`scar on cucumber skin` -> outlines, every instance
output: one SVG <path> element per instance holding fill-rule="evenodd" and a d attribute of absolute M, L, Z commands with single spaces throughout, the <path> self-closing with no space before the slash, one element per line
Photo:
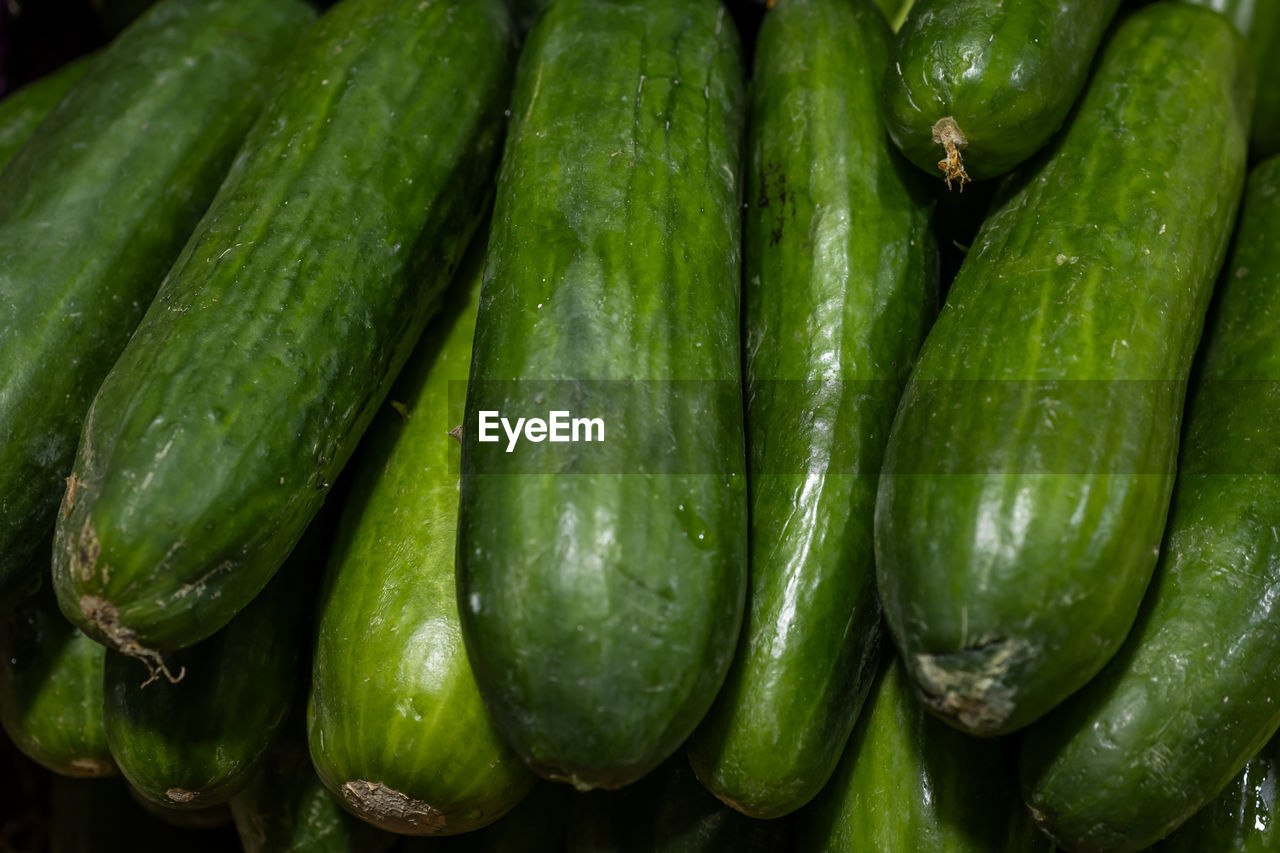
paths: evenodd
<path fill-rule="evenodd" d="M 196 793 L 183 789 L 174 787 L 166 790 L 166 797 L 170 800 L 177 803 L 188 803 L 196 797 Z"/>
<path fill-rule="evenodd" d="M 115 771 L 115 767 L 110 763 L 99 759 L 89 758 L 73 758 L 70 763 L 71 768 L 76 776 L 84 778 L 94 778 L 112 775 Z"/>
<path fill-rule="evenodd" d="M 454 438 L 461 444 L 463 440 L 463 425 L 459 425 L 446 433 L 448 435 Z"/>
<path fill-rule="evenodd" d="M 68 516 L 72 510 L 77 492 L 82 482 L 74 471 L 66 480 L 67 488 L 63 504 L 62 515 L 64 518 Z"/>
<path fill-rule="evenodd" d="M 938 167 L 943 173 L 947 188 L 951 189 L 953 180 L 958 182 L 961 193 L 965 184 L 971 181 L 964 167 L 960 151 L 967 146 L 967 139 L 952 116 L 947 116 L 937 121 L 932 127 L 932 141 L 945 149 L 946 157 L 938 163 Z"/>
<path fill-rule="evenodd" d="M 412 798 L 381 783 L 362 780 L 344 782 L 341 791 L 344 800 L 358 815 L 384 829 L 407 835 L 423 835 L 436 834 L 446 826 L 445 814 L 426 803 Z"/>
<path fill-rule="evenodd" d="M 922 701 L 942 715 L 956 720 L 967 730 L 979 736 L 997 732 L 1015 709 L 1014 697 L 1017 690 L 1004 683 L 1013 662 L 1025 649 L 1025 642 L 1013 640 L 992 640 L 979 643 L 956 654 L 940 655 L 916 654 L 918 686 Z"/>
<path fill-rule="evenodd" d="M 148 668 L 149 677 L 141 686 L 145 687 L 162 676 L 172 684 L 180 682 L 185 676 L 185 667 L 181 668 L 176 676 L 170 671 L 159 653 L 138 643 L 134 632 L 120 625 L 117 610 L 112 603 L 98 596 L 84 595 L 79 600 L 81 612 L 88 621 L 109 640 L 112 646 L 121 653 L 139 660 Z"/>

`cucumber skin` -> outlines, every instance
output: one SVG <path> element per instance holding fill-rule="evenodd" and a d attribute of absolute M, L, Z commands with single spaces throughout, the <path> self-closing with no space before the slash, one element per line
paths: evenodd
<path fill-rule="evenodd" d="M 715 0 L 634 2 L 557 0 L 530 33 L 521 61 L 509 140 L 501 170 L 475 345 L 463 445 L 458 590 L 464 637 L 480 690 L 497 726 L 536 773 L 585 788 L 625 786 L 656 766 L 683 743 L 710 705 L 727 671 L 740 626 L 746 578 L 746 513 L 740 355 L 740 179 L 744 90 L 738 41 L 731 20 Z M 521 453 L 483 453 L 477 442 L 477 411 L 495 409 L 524 416 L 547 404 L 529 386 L 576 390 L 580 379 L 635 380 L 636 395 L 625 400 L 626 416 L 611 422 L 626 438 L 597 444 L 596 468 L 578 469 L 579 454 L 544 444 L 546 468 L 523 470 Z M 651 471 L 649 460 L 673 458 L 680 468 Z"/>
<path fill-rule="evenodd" d="M 455 547 L 458 512 L 459 444 L 448 432 L 462 419 L 462 405 L 451 406 L 450 391 L 467 380 L 479 298 L 483 240 L 456 283 L 449 309 L 430 326 L 390 396 L 399 406 L 386 405 L 363 445 L 321 598 L 310 702 L 310 744 L 315 767 L 330 790 L 361 818 L 398 833 L 443 835 L 468 832 L 493 822 L 520 801 L 535 780 L 490 724 L 463 647 L 455 589 Z M 416 814 L 385 810 L 385 800 L 359 796 L 360 781 L 376 783 L 418 803 Z"/>
<path fill-rule="evenodd" d="M 268 582 L 324 499 L 424 326 L 478 221 L 499 148 L 513 43 L 509 18 L 499 0 L 405 3 L 388 0 L 347 0 L 328 12 L 290 60 L 286 83 L 255 124 L 229 175 L 125 351 L 102 385 L 86 423 L 58 527 L 53 572 L 63 612 L 99 641 L 120 647 L 170 651 L 200 641 L 224 625 Z M 380 149 L 373 161 L 357 152 Z"/>
<path fill-rule="evenodd" d="M 900 662 L 892 657 L 881 668 L 867 706 L 829 784 L 809 807 L 796 815 L 798 850 L 804 853 L 843 853 L 847 851 L 896 851 L 927 850 L 942 853 L 1051 853 L 1055 846 L 1036 829 L 1018 797 L 1017 787 L 1000 742 L 967 737 L 932 717 L 913 697 L 910 681 Z"/>
<path fill-rule="evenodd" d="M 1246 763 L 1244 767 L 1222 792 L 1198 811 L 1171 835 L 1151 848 L 1154 853 L 1274 853 L 1280 849 L 1280 833 L 1276 822 L 1280 812 L 1277 808 L 1276 795 L 1280 780 L 1280 744 L 1274 739 Z"/>
<path fill-rule="evenodd" d="M 317 569 L 314 539 L 309 537 L 269 586 L 224 629 L 201 644 L 171 655 L 168 664 L 176 681 L 152 671 L 136 660 L 108 649 L 103 672 L 103 712 L 107 741 L 120 770 L 139 795 L 170 810 L 202 810 L 225 803 L 249 782 L 289 711 L 299 676 L 304 627 L 303 614 L 311 588 L 305 580 Z"/>
<path fill-rule="evenodd" d="M 1188 0 L 1218 11 L 1228 16 L 1250 43 L 1261 81 L 1263 73 L 1268 70 L 1280 48 L 1280 4 L 1266 0 Z M 1250 153 L 1253 160 L 1260 160 L 1280 153 L 1280 88 L 1272 85 L 1259 85 L 1253 116 Z"/>
<path fill-rule="evenodd" d="M 1280 349 L 1274 334 L 1280 319 L 1280 249 L 1274 239 L 1280 227 L 1280 159 L 1272 158 L 1250 176 L 1234 254 L 1223 280 L 1188 410 L 1186 436 L 1162 557 L 1136 626 L 1115 658 L 1090 684 L 1026 734 L 1022 768 L 1028 805 L 1043 814 L 1042 825 L 1058 839 L 1092 849 L 1138 850 L 1165 836 L 1221 790 L 1280 725 L 1280 545 L 1275 538 L 1280 512 Z"/>
<path fill-rule="evenodd" d="M 69 63 L 0 100 L 0 172 L 32 135 L 40 123 L 58 103 L 85 74 L 93 57 L 86 56 Z"/>
<path fill-rule="evenodd" d="M 376 853 L 389 849 L 398 839 L 369 825 L 345 811 L 316 775 L 307 748 L 305 715 L 299 708 L 288 718 L 265 755 L 257 772 L 245 787 L 228 802 L 244 853 Z"/>
<path fill-rule="evenodd" d="M 690 758 L 699 778 L 718 797 L 749 816 L 768 820 L 794 811 L 817 794 L 836 765 L 876 670 L 881 631 L 873 558 L 873 516 L 881 455 L 902 386 L 937 307 L 937 253 L 929 223 L 932 204 L 921 176 L 891 148 L 878 119 L 878 92 L 891 34 L 879 13 L 869 6 L 838 0 L 781 0 L 766 16 L 756 47 L 745 243 L 746 392 L 751 502 L 750 583 L 746 620 L 734 662 L 715 705 L 689 744 Z"/>
<path fill-rule="evenodd" d="M 25 601 L 0 624 L 0 722 L 10 739 L 25 755 L 51 771 L 67 776 L 96 777 L 117 773 L 107 744 L 102 715 L 102 674 L 105 649 L 67 622 L 59 611 L 51 590 L 46 583 L 35 596 Z"/>
<path fill-rule="evenodd" d="M 0 362 L 8 366 L 0 384 L 0 604 L 11 603 L 32 585 L 38 554 L 46 547 L 85 413 L 104 375 L 126 344 L 169 265 L 211 199 L 262 101 L 270 68 L 314 17 L 300 0 L 168 0 L 138 22 L 92 62 L 91 71 L 56 107 L 0 175 L 0 304 Z M 247 37 L 228 39 L 222 34 L 229 28 Z"/>
<path fill-rule="evenodd" d="M 968 142 L 961 152 L 967 173 L 974 181 L 1001 175 L 1039 151 L 1059 129 L 1088 81 L 1090 65 L 1120 0 L 1017 0 L 917 0 L 898 34 L 896 48 L 884 81 L 884 121 L 892 139 L 911 161 L 937 178 L 944 150 L 932 140 L 934 123 L 946 117 L 953 117 Z"/>
<path fill-rule="evenodd" d="M 1131 627 L 1154 566 L 1168 507 L 1185 386 L 1216 272 L 1222 263 L 1243 180 L 1252 74 L 1242 40 L 1220 15 L 1188 5 L 1161 2 L 1134 15 L 1116 32 L 1070 129 L 989 220 L 969 253 L 922 351 L 894 422 L 881 479 L 876 522 L 877 577 L 887 621 L 924 700 L 955 725 L 984 736 L 1014 731 L 1043 715 L 1103 667 Z M 1209 127 L 1198 158 L 1149 119 L 1154 110 L 1171 126 Z M 1177 75 L 1167 74 L 1167 53 L 1175 48 L 1188 59 Z M 1112 277 L 1135 286 L 1106 287 Z"/>

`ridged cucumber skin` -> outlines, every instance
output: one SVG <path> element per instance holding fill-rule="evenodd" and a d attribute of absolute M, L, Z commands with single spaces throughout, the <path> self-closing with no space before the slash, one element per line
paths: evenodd
<path fill-rule="evenodd" d="M 745 99 L 738 38 L 731 19 L 716 0 L 557 0 L 531 32 L 522 56 L 491 232 L 466 413 L 458 555 L 458 592 L 465 642 L 485 703 L 497 726 L 536 773 L 584 788 L 618 788 L 646 774 L 680 746 L 706 712 L 726 673 L 739 632 L 746 581 L 746 498 L 740 355 L 740 261 L 742 117 Z M 589 457 L 563 445 L 535 445 L 545 453 L 530 470 L 521 453 L 481 453 L 476 412 L 493 409 L 522 417 L 546 410 L 545 388 L 574 398 L 580 380 L 612 380 L 605 398 L 623 411 Z"/>
<path fill-rule="evenodd" d="M 455 585 L 460 445 L 448 432 L 462 420 L 462 398 L 449 393 L 467 382 L 479 299 L 484 244 L 480 240 L 459 278 L 447 309 L 429 326 L 363 446 L 322 592 L 310 698 L 309 733 L 313 762 L 326 785 L 354 813 L 373 824 L 399 833 L 440 835 L 469 832 L 499 819 L 527 793 L 535 778 L 491 726 L 468 662 L 461 634 Z"/>
<path fill-rule="evenodd" d="M 968 737 L 934 718 L 915 698 L 908 674 L 897 659 L 891 658 L 881 669 L 866 708 L 828 785 L 810 806 L 796 815 L 797 853 L 847 853 L 851 851 L 935 851 L 939 853 L 1052 853 L 1054 844 L 1038 832 L 1019 799 L 1015 776 L 1002 742 Z"/>
<path fill-rule="evenodd" d="M 108 745 L 123 775 L 140 795 L 166 809 L 199 810 L 225 803 L 249 782 L 290 709 L 300 673 L 299 659 L 304 639 L 303 613 L 306 602 L 307 578 L 318 566 L 306 539 L 295 556 L 258 597 L 221 631 L 202 643 L 169 656 L 167 672 L 157 672 L 130 657 L 108 649 L 103 672 L 103 714 Z"/>
<path fill-rule="evenodd" d="M 35 596 L 25 601 L 0 624 L 0 722 L 10 739 L 25 755 L 51 771 L 67 776 L 94 777 L 115 774 L 116 768 L 107 745 L 102 712 L 102 678 L 105 649 L 67 622 L 60 612 L 47 582 Z"/>
<path fill-rule="evenodd" d="M 947 301 L 921 352 L 893 425 L 881 477 L 876 519 L 877 577 L 888 624 L 923 699 L 939 714 L 973 734 L 993 735 L 1014 731 L 1042 716 L 1098 672 L 1124 641 L 1153 571 L 1168 509 L 1186 383 L 1216 274 L 1223 259 L 1242 187 L 1253 74 L 1242 39 L 1221 15 L 1186 4 L 1160 2 L 1133 15 L 1114 33 L 1070 128 L 985 224 L 950 290 Z M 1168 127 L 1204 127 L 1193 152 Z M 1166 62 L 1171 50 L 1187 60 L 1174 71 Z"/>
<path fill-rule="evenodd" d="M 789 849 L 790 819 L 764 821 L 747 818 L 711 796 L 699 782 L 683 756 L 676 755 L 642 780 L 620 791 L 597 791 L 572 797 L 566 853 L 733 853 L 771 853 Z"/>
<path fill-rule="evenodd" d="M 397 840 L 396 836 L 379 830 L 347 812 L 315 774 L 307 747 L 305 713 L 298 707 L 285 722 L 249 783 L 229 801 L 230 809 L 244 853 L 376 853 L 389 849 Z"/>
<path fill-rule="evenodd" d="M 1250 43 L 1261 83 L 1280 49 L 1280 3 L 1263 0 L 1188 0 L 1216 10 L 1228 16 Z M 1259 161 L 1280 152 L 1280 88 L 1270 85 L 1259 85 L 1254 109 L 1251 136 L 1251 157 Z"/>
<path fill-rule="evenodd" d="M 797 809 L 817 794 L 836 765 L 876 669 L 881 630 L 873 557 L 873 519 L 880 460 L 901 389 L 937 307 L 937 253 L 930 226 L 932 202 L 923 178 L 892 149 L 878 118 L 878 93 L 891 35 L 881 15 L 869 5 L 838 0 L 780 0 L 766 16 L 755 48 L 745 232 L 745 330 L 748 468 L 751 497 L 750 579 L 746 619 L 735 659 L 716 702 L 688 746 L 698 779 L 724 801 L 753 818 L 775 818 Z"/>
<path fill-rule="evenodd" d="M 128 341 L 169 266 L 207 206 L 260 106 L 275 63 L 314 17 L 301 0 L 166 0 L 122 35 L 92 62 L 89 72 L 56 107 L 0 175 L 0 341 L 0 485 L 0 607 L 30 587 L 71 470 L 76 441 L 94 392 Z"/>
<path fill-rule="evenodd" d="M 1265 162 L 1250 176 L 1233 256 L 1224 276 L 1189 401 L 1185 439 L 1162 556 L 1138 620 L 1118 654 L 1096 678 L 1026 734 L 1021 768 L 1026 798 L 1046 830 L 1069 846 L 1103 850 L 1138 850 L 1165 836 L 1220 791 L 1280 726 L 1280 522 L 1280 346 L 1274 331 L 1280 323 L 1280 157 Z"/>
<path fill-rule="evenodd" d="M 84 75 L 92 58 L 88 56 L 74 61 L 6 96 L 0 103 L 0 172 L 4 169 L 35 131 L 38 125 Z"/>
<path fill-rule="evenodd" d="M 1280 783 L 1280 745 L 1274 739 L 1249 761 L 1225 789 L 1168 837 L 1150 848 L 1155 853 L 1275 853 L 1280 850 L 1280 829 L 1276 824 L 1280 816 L 1276 796 Z"/>
<path fill-rule="evenodd" d="M 946 152 L 935 138 L 935 124 L 951 117 L 964 139 L 959 151 L 969 178 L 979 180 L 1001 175 L 1031 157 L 1058 131 L 1086 84 L 1092 60 L 1120 0 L 917 0 L 897 36 L 896 47 L 884 80 L 884 120 L 892 139 L 911 161 L 936 177 Z"/>
<path fill-rule="evenodd" d="M 344 0 L 325 15 L 291 57 L 286 83 L 257 120 L 221 189 L 121 357 L 104 381 L 88 416 L 58 526 L 53 571 L 63 611 L 96 639 L 136 654 L 173 650 L 200 641 L 227 623 L 270 579 L 320 505 L 428 320 L 482 213 L 500 146 L 513 46 L 510 20 L 500 0 L 397 2 L 393 0 Z"/>

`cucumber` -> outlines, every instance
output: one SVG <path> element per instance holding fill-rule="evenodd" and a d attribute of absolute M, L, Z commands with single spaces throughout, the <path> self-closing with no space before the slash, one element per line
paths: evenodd
<path fill-rule="evenodd" d="M 1188 409 L 1185 439 L 1162 556 L 1137 623 L 1113 661 L 1088 685 L 1026 734 L 1021 762 L 1025 795 L 1043 827 L 1066 845 L 1134 851 L 1164 837 L 1222 789 L 1280 726 L 1280 556 L 1280 425 L 1280 343 L 1274 332 L 1280 320 L 1280 244 L 1280 158 L 1272 158 L 1250 176 L 1233 256 L 1223 279 Z"/>
<path fill-rule="evenodd" d="M 59 69 L 7 96 L 0 103 L 0 171 L 19 151 L 45 117 L 84 75 L 88 68 L 92 57 L 86 56 L 65 65 Z"/>
<path fill-rule="evenodd" d="M 1151 848 L 1154 853 L 1274 853 L 1280 849 L 1280 830 L 1276 824 L 1280 816 L 1276 796 L 1280 781 L 1280 742 L 1274 739 L 1250 760 L 1225 789 L 1172 834 Z"/>
<path fill-rule="evenodd" d="M 933 718 L 914 698 L 908 674 L 899 661 L 891 657 L 882 667 L 864 714 L 848 744 L 833 777 L 816 800 L 796 816 L 797 850 L 806 853 L 845 853 L 849 851 L 937 851 L 941 853 L 1050 853 L 1055 846 L 1038 832 L 1018 798 L 1016 782 L 1001 742 L 967 737 Z"/>
<path fill-rule="evenodd" d="M 565 853 L 570 801 L 579 799 L 569 787 L 539 780 L 527 796 L 502 818 L 483 829 L 454 836 L 430 836 L 407 837 L 398 849 L 398 853 L 510 853 L 515 850 L 524 853 Z"/>
<path fill-rule="evenodd" d="M 166 0 L 122 35 L 92 62 L 89 72 L 59 104 L 0 175 L 0 305 L 0 362 L 7 366 L 0 385 L 0 608 L 32 586 L 72 465 L 77 436 L 94 392 L 127 342 L 168 267 L 211 199 L 260 104 L 275 63 L 314 16 L 300 0 Z"/>
<path fill-rule="evenodd" d="M 55 773 L 72 776 L 93 777 L 114 774 L 116 769 L 107 746 L 102 713 L 103 691 L 102 678 L 105 649 L 67 622 L 60 612 L 49 584 L 0 622 L 0 722 L 11 740 L 25 755 Z"/>
<path fill-rule="evenodd" d="M 498 728 L 536 773 L 584 788 L 620 787 L 644 775 L 680 746 L 707 710 L 727 671 L 739 630 L 746 582 L 746 496 L 740 361 L 740 179 L 744 93 L 738 37 L 723 7 L 711 0 L 556 0 L 530 33 L 522 56 L 489 246 L 463 434 L 457 581 L 464 639 L 480 690 Z M 479 412 L 493 410 L 514 421 L 562 410 L 602 421 L 591 442 L 527 444 L 514 451 L 479 441 Z"/>
<path fill-rule="evenodd" d="M 1228 16 L 1251 44 L 1256 67 L 1260 73 L 1268 69 L 1280 49 L 1280 3 L 1266 0 L 1189 0 L 1218 11 Z M 1251 135 L 1251 157 L 1261 159 L 1280 153 L 1280 88 L 1269 85 L 1259 85 L 1257 92 Z"/>
<path fill-rule="evenodd" d="M 122 356 L 103 382 L 86 423 L 58 526 L 53 570 L 63 612 L 95 639 L 155 663 L 167 652 L 200 641 L 227 623 L 269 580 L 315 513 L 419 335 L 480 216 L 502 134 L 512 47 L 511 23 L 500 0 L 345 0 L 324 15 L 289 62 L 286 84 L 255 123 L 229 175 Z"/>
<path fill-rule="evenodd" d="M 759 821 L 748 818 L 719 802 L 703 788 L 682 756 L 677 755 L 641 781 L 621 791 L 600 791 L 576 795 L 570 805 L 567 853 L 742 853 L 771 853 L 788 848 L 790 820 Z"/>
<path fill-rule="evenodd" d="M 881 629 L 873 560 L 873 516 L 881 455 L 902 386 L 937 306 L 937 253 L 929 223 L 932 201 L 920 175 L 904 165 L 879 125 L 877 100 L 890 34 L 881 16 L 868 5 L 838 0 L 779 0 L 765 19 L 756 47 L 745 243 L 746 394 L 751 495 L 750 584 L 746 622 L 734 663 L 714 707 L 690 743 L 689 755 L 700 780 L 719 798 L 753 818 L 775 818 L 797 809 L 817 794 L 834 769 L 875 671 Z"/>
<path fill-rule="evenodd" d="M 484 240 L 480 240 L 459 277 L 448 309 L 428 328 L 368 438 L 358 462 L 321 597 L 311 690 L 309 736 L 314 765 L 327 786 L 353 813 L 382 828 L 408 834 L 453 834 L 472 831 L 499 818 L 525 795 L 535 779 L 490 725 L 462 643 L 454 581 L 458 499 L 459 444 L 448 432 L 462 420 L 462 396 L 449 393 L 467 381 L 478 304 Z"/>
<path fill-rule="evenodd" d="M 262 756 L 288 713 L 300 670 L 299 657 L 303 640 L 303 608 L 309 586 L 304 581 L 316 569 L 315 537 L 305 540 L 289 563 L 257 599 L 220 632 L 200 644 L 172 655 L 163 674 L 133 658 L 108 649 L 103 675 L 105 729 L 110 750 L 124 776 L 143 797 L 168 809 L 200 810 L 225 803 L 249 782 Z"/>
<path fill-rule="evenodd" d="M 1093 58 L 1120 0 L 917 0 L 903 24 L 883 86 L 885 124 L 893 140 L 912 162 L 931 173 L 941 172 L 949 186 L 1001 175 L 1039 151 L 1061 126 L 1085 86 Z"/>
<path fill-rule="evenodd" d="M 305 715 L 301 703 L 285 722 L 264 757 L 258 770 L 246 786 L 228 802 L 244 853 L 376 853 L 390 849 L 397 837 L 374 828 L 347 812 L 325 787 L 314 771 L 307 748 Z"/>
<path fill-rule="evenodd" d="M 1169 503 L 1186 383 L 1217 270 L 1222 263 L 1242 187 L 1253 74 L 1242 39 L 1221 15 L 1185 3 L 1156 3 L 1130 16 L 1111 39 L 1073 122 L 1054 148 L 989 217 L 962 266 L 916 364 L 891 430 L 878 497 L 875 533 L 878 583 L 889 626 L 922 697 L 934 711 L 970 733 L 991 735 L 1014 731 L 1043 715 L 1094 676 L 1118 648 L 1132 624 L 1154 568 Z M 1167 129 L 1176 127 L 1199 127 L 1194 149 Z"/>

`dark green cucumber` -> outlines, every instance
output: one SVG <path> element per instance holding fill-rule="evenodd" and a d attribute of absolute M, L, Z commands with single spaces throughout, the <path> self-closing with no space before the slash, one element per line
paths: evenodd
<path fill-rule="evenodd" d="M 1183 3 L 1157 3 L 1134 14 L 1115 32 L 1070 128 L 988 219 L 969 252 L 921 353 L 893 425 L 881 478 L 876 521 L 877 575 L 888 624 L 921 695 L 937 713 L 970 732 L 989 735 L 1013 731 L 1039 718 L 1091 678 L 1119 648 L 1135 617 L 1155 565 L 1169 503 L 1187 378 L 1242 189 L 1253 74 L 1243 40 L 1220 14 Z M 1196 128 L 1194 145 L 1170 128 Z"/>
<path fill-rule="evenodd" d="M 103 689 L 102 677 L 105 649 L 66 621 L 59 611 L 52 590 L 46 582 L 38 593 L 0 623 L 0 722 L 8 736 L 23 753 L 46 768 L 62 775 L 94 777 L 117 772 L 107 745 L 102 716 Z"/>
<path fill-rule="evenodd" d="M 303 541 L 295 555 L 264 591 L 221 631 L 199 644 L 170 655 L 167 671 L 158 673 L 134 658 L 108 650 L 104 668 L 104 718 L 108 745 L 122 773 L 142 796 L 166 808 L 196 810 L 224 803 L 247 784 L 288 712 L 300 673 L 299 659 L 304 639 L 303 614 L 312 588 L 306 581 L 318 566 L 314 536 Z"/>
<path fill-rule="evenodd" d="M 1218 11 L 1228 16 L 1250 43 L 1261 83 L 1265 79 L 1280 50 L 1280 4 L 1270 0 L 1189 0 Z M 1258 159 L 1269 157 L 1280 152 L 1280 87 L 1272 85 L 1259 85 L 1253 115 L 1251 138 L 1251 156 Z"/>
<path fill-rule="evenodd" d="M 217 188 L 261 102 L 275 62 L 309 24 L 314 14 L 299 0 L 165 0 L 94 59 L 88 73 L 56 107 L 0 175 L 0 331 L 0 515 L 0 607 L 17 597 L 35 578 L 72 465 L 76 441 L 94 392 L 125 345 L 169 267 Z"/>
<path fill-rule="evenodd" d="M 1039 151 L 1062 125 L 1088 80 L 1090 66 L 1119 0 L 917 0 L 898 34 L 896 49 L 884 81 L 884 112 L 886 127 L 897 145 L 916 165 L 935 175 L 940 171 L 949 185 L 1001 175 Z"/>
<path fill-rule="evenodd" d="M 797 850 L 801 853 L 847 853 L 853 851 L 929 851 L 939 853 L 1018 853 L 1054 850 L 1052 842 L 1038 832 L 1019 799 L 1015 777 L 1001 742 L 967 737 L 933 718 L 914 698 L 910 681 L 900 662 L 893 658 L 883 667 L 864 712 L 831 780 L 813 804 L 796 816 Z"/>
<path fill-rule="evenodd" d="M 126 27 L 149 8 L 155 4 L 156 0 L 90 0 L 104 32 L 109 35 L 117 33 Z"/>
<path fill-rule="evenodd" d="M 769 853 L 787 849 L 791 821 L 787 819 L 768 821 L 750 819 L 724 805 L 706 791 L 682 756 L 677 755 L 641 781 L 618 792 L 602 791 L 575 795 L 570 806 L 567 851 L 573 853 Z"/>
<path fill-rule="evenodd" d="M 1026 798 L 1044 828 L 1069 846 L 1135 851 L 1168 834 L 1224 787 L 1280 726 L 1280 478 L 1280 247 L 1280 158 L 1273 158 L 1250 175 L 1232 260 L 1226 268 L 1189 404 L 1184 444 L 1162 556 L 1138 621 L 1118 654 L 1094 680 L 1029 732 L 1024 740 L 1022 768 Z"/>
<path fill-rule="evenodd" d="M 235 836 L 228 826 L 218 830 L 176 826 L 153 815 L 138 803 L 126 783 L 120 779 L 81 779 L 53 777 L 49 797 L 48 829 L 49 853 L 203 853 L 223 853 L 234 848 Z"/>
<path fill-rule="evenodd" d="M 1280 788 L 1280 741 L 1274 739 L 1249 761 L 1221 793 L 1198 811 L 1171 835 L 1151 848 L 1154 853 L 1275 853 L 1280 850 L 1280 805 L 1277 801 L 1277 793 Z"/>
<path fill-rule="evenodd" d="M 432 837 L 422 836 L 406 838 L 397 851 L 401 853 L 513 853 L 565 853 L 566 847 L 570 804 L 580 801 L 579 796 L 566 786 L 539 780 L 530 792 L 509 812 L 496 822 L 479 830 L 454 836 Z"/>
<path fill-rule="evenodd" d="M 537 773 L 583 787 L 620 787 L 644 775 L 680 746 L 710 706 L 728 667 L 740 627 L 746 578 L 746 497 L 740 362 L 740 176 L 744 98 L 739 41 L 732 22 L 716 0 L 556 0 L 530 33 L 522 56 L 490 239 L 463 435 L 458 594 L 468 653 L 486 705 L 500 730 Z M 479 411 L 498 411 L 513 422 L 561 410 L 602 421 L 591 442 L 526 444 L 515 451 L 478 441 Z"/>
<path fill-rule="evenodd" d="M 311 688 L 309 734 L 312 756 L 320 777 L 353 813 L 385 829 L 408 834 L 453 834 L 472 831 L 499 818 L 523 797 L 535 779 L 490 725 L 463 646 L 455 587 L 455 549 L 458 509 L 459 443 L 449 433 L 462 419 L 463 395 L 450 393 L 466 385 L 475 330 L 484 240 L 479 240 L 459 278 L 448 309 L 428 328 L 368 438 L 358 462 L 319 606 L 319 625 Z"/>
<path fill-rule="evenodd" d="M 937 304 L 937 254 L 929 224 L 931 201 L 921 176 L 904 163 L 885 137 L 878 115 L 878 96 L 890 35 L 882 16 L 868 5 L 839 0 L 780 0 L 765 18 L 756 46 L 745 242 L 746 393 L 751 500 L 750 583 L 746 621 L 735 660 L 715 705 L 690 743 L 690 758 L 701 781 L 722 800 L 754 818 L 773 818 L 791 812 L 816 795 L 834 768 L 874 674 L 881 627 L 873 560 L 873 516 L 881 456 L 897 400 Z"/>
<path fill-rule="evenodd" d="M 304 707 L 297 707 L 277 733 L 275 740 L 264 756 L 259 769 L 246 786 L 228 802 L 245 853 L 377 853 L 392 847 L 397 837 L 375 828 L 347 812 L 317 777 L 308 752 Z"/>
<path fill-rule="evenodd" d="M 269 580 L 320 505 L 434 308 L 483 210 L 503 128 L 512 50 L 511 22 L 500 0 L 345 0 L 323 16 L 287 65 L 287 82 L 255 124 L 230 173 L 126 349 L 103 383 L 86 423 L 58 527 L 53 571 L 63 611 L 96 639 L 148 659 L 201 640 L 227 623 Z"/>
<path fill-rule="evenodd" d="M 86 56 L 65 65 L 59 69 L 7 96 L 0 103 L 0 171 L 13 158 L 35 131 L 38 125 L 84 75 L 88 68 L 92 57 Z"/>

